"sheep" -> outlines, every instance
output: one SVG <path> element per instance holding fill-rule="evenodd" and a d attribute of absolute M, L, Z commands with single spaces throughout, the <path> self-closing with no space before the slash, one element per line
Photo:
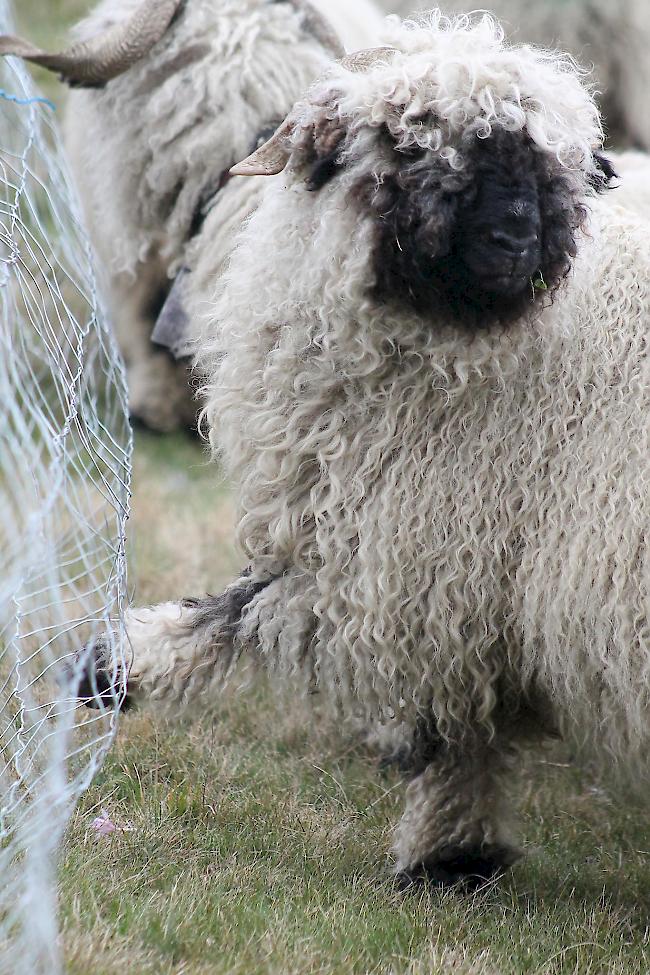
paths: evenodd
<path fill-rule="evenodd" d="M 266 181 L 258 207 L 243 230 L 202 327 L 197 360 L 207 377 L 206 414 L 212 444 L 236 485 L 239 543 L 249 567 L 223 594 L 131 610 L 125 620 L 134 655 L 128 677 L 132 699 L 200 707 L 201 695 L 219 693 L 242 663 L 269 671 L 284 694 L 318 693 L 338 715 L 405 728 L 417 743 L 416 760 L 395 842 L 396 875 L 404 886 L 428 877 L 441 884 L 481 882 L 511 866 L 521 853 L 513 801 L 520 749 L 561 733 L 591 758 L 647 774 L 650 653 L 650 263 L 649 224 L 614 203 L 598 111 L 569 59 L 529 47 L 510 47 L 491 17 L 447 19 L 435 11 L 424 24 L 391 25 L 387 46 L 346 59 L 308 91 L 270 141 L 232 171 Z M 102 648 L 86 647 L 82 696 L 111 693 L 114 680 L 102 664 Z"/>
<path fill-rule="evenodd" d="M 95 246 L 109 275 L 108 296 L 119 344 L 127 365 L 131 417 L 160 432 L 194 426 L 197 408 L 188 360 L 183 357 L 185 327 L 212 292 L 203 290 L 204 281 L 212 288 L 229 253 L 235 232 L 255 206 L 260 191 L 255 182 L 229 181 L 228 168 L 275 128 L 305 87 L 344 51 L 341 40 L 352 47 L 371 44 L 382 19 L 370 0 L 355 0 L 353 7 L 344 0 L 275 0 L 184 0 L 103 0 L 78 28 L 79 44 L 63 55 L 47 55 L 13 38 L 0 45 L 0 53 L 19 53 L 62 73 L 73 86 L 66 109 L 66 142 Z M 163 308 L 163 327 L 152 333 Z M 128 42 L 116 43 L 113 31 Z M 170 346 L 178 361 L 163 346 Z"/>
<path fill-rule="evenodd" d="M 619 184 L 616 189 L 615 200 L 619 205 L 629 209 L 650 221 L 650 155 L 643 152 L 629 151 L 624 153 L 611 154 L 611 161 L 614 169 L 619 179 Z"/>
<path fill-rule="evenodd" d="M 440 5 L 445 13 L 459 14 L 478 6 L 485 6 L 501 21 L 514 40 L 569 51 L 583 65 L 595 68 L 595 82 L 602 95 L 601 103 L 610 140 L 615 145 L 636 147 L 650 151 L 650 113 L 646 104 L 650 87 L 650 23 L 647 0 L 566 0 L 560 5 L 552 0 L 545 0 L 532 4 L 519 0 L 493 0 L 486 4 L 473 4 L 468 0 L 441 0 Z M 406 16 L 431 5 L 418 0 L 381 0 L 384 11 Z"/>

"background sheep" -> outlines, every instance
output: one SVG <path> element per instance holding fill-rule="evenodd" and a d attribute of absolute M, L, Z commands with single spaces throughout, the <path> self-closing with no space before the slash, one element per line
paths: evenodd
<path fill-rule="evenodd" d="M 650 23 L 647 0 L 565 0 L 561 4 L 548 0 L 531 4 L 521 0 L 492 0 L 484 5 L 474 4 L 469 0 L 442 0 L 440 5 L 444 12 L 452 14 L 464 13 L 476 6 L 485 6 L 502 22 L 509 37 L 520 43 L 526 42 L 570 52 L 583 66 L 595 65 L 594 79 L 598 89 L 608 137 L 612 143 L 650 150 L 650 113 L 647 105 L 650 88 Z M 385 12 L 406 16 L 416 11 L 429 8 L 432 4 L 408 0 L 380 0 Z"/>
<path fill-rule="evenodd" d="M 68 113 L 67 140 L 87 214 L 94 227 L 94 240 L 110 275 L 108 291 L 119 342 L 127 364 L 132 416 L 154 429 L 164 431 L 195 425 L 196 406 L 189 362 L 183 355 L 188 324 L 200 313 L 232 245 L 233 234 L 256 204 L 258 190 L 227 182 L 227 168 L 283 116 L 307 82 L 320 73 L 337 46 L 332 35 L 323 37 L 322 22 L 314 29 L 313 10 L 325 12 L 349 48 L 372 42 L 381 19 L 369 0 L 357 0 L 352 14 L 343 0 L 316 0 L 315 8 L 298 0 L 279 3 L 190 0 L 174 21 L 177 0 L 105 0 L 78 30 L 82 41 L 88 41 L 144 10 L 158 44 L 122 77 L 115 77 L 106 88 L 73 92 Z M 615 138 L 650 146 L 641 99 L 648 85 L 650 37 L 638 2 L 607 12 L 607 19 L 595 17 L 592 5 L 576 0 L 558 12 L 554 5 L 539 5 L 526 18 L 527 39 L 566 46 L 584 60 L 592 58 L 599 64 L 599 80 L 607 92 L 608 118 L 621 120 Z M 499 0 L 498 10 L 518 36 L 519 4 L 512 0 Z M 637 184 L 619 197 L 625 205 L 637 205 Z M 162 322 L 152 345 L 151 334 L 163 308 Z M 172 278 L 177 282 L 167 303 Z"/>
<path fill-rule="evenodd" d="M 229 181 L 228 168 L 270 134 L 303 90 L 344 48 L 371 44 L 381 18 L 369 0 L 355 0 L 353 7 L 343 0 L 283 0 L 187 0 L 180 9 L 177 0 L 104 0 L 78 28 L 79 40 L 92 46 L 92 58 L 45 58 L 46 65 L 83 86 L 70 94 L 66 116 L 67 144 L 96 247 L 109 273 L 109 300 L 118 338 L 127 365 L 132 415 L 154 429 L 164 431 L 195 424 L 196 411 L 187 360 L 178 362 L 151 343 L 152 331 L 176 276 L 183 272 L 166 311 L 167 331 L 182 345 L 184 329 L 209 296 L 232 245 L 234 233 L 255 205 L 260 191 L 254 182 Z M 138 59 L 120 66 L 112 52 L 108 64 L 102 39 L 111 29 L 126 30 L 132 17 L 139 16 Z"/>
<path fill-rule="evenodd" d="M 642 152 L 629 151 L 624 153 L 612 154 L 612 162 L 619 180 L 614 197 L 615 202 L 637 213 L 646 219 L 650 221 L 650 155 Z"/>
<path fill-rule="evenodd" d="M 199 361 L 210 376 L 208 411 L 212 440 L 238 484 L 239 541 L 251 566 L 223 595 L 132 611 L 128 625 L 133 647 L 131 691 L 160 701 L 193 697 L 226 677 L 243 651 L 281 677 L 282 687 L 318 688 L 349 714 L 404 722 L 419 739 L 419 761 L 396 842 L 398 873 L 407 882 L 425 873 L 442 882 L 463 876 L 488 877 L 519 855 L 511 824 L 512 777 L 520 744 L 560 730 L 600 758 L 642 762 L 648 735 L 648 461 L 650 266 L 647 226 L 594 193 L 607 184 L 607 166 L 596 153 L 601 136 L 598 112 L 567 61 L 529 48 L 509 49 L 491 19 L 449 24 L 434 14 L 429 27 L 394 27 L 392 46 L 351 60 L 314 87 L 273 140 L 235 172 L 287 171 L 268 183 L 258 209 L 247 225 L 207 324 Z"/>

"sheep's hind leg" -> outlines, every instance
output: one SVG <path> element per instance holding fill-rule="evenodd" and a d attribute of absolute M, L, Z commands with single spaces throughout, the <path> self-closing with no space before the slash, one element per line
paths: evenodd
<path fill-rule="evenodd" d="M 510 790 L 515 754 L 509 745 L 475 743 L 461 747 L 440 743 L 424 769 L 410 782 L 406 797 L 406 809 L 398 828 L 395 851 L 397 857 L 396 872 L 398 883 L 404 888 L 421 879 L 441 885 L 462 883 L 465 887 L 477 887 L 501 873 L 519 858 L 521 851 L 513 838 Z"/>

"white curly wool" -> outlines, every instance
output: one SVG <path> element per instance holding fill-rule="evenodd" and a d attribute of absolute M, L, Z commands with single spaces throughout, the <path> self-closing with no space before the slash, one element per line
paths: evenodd
<path fill-rule="evenodd" d="M 611 160 L 619 178 L 619 182 L 613 195 L 613 199 L 617 204 L 635 212 L 640 216 L 650 221 L 650 154 L 639 152 L 630 151 L 623 153 L 611 155 Z"/>
<path fill-rule="evenodd" d="M 647 767 L 650 708 L 650 243 L 647 224 L 615 204 L 615 193 L 594 194 L 601 134 L 598 113 L 570 63 L 540 50 L 507 47 L 492 20 L 447 22 L 435 14 L 426 27 L 392 27 L 393 55 L 356 74 L 339 66 L 294 111 L 293 157 L 286 171 L 268 180 L 205 318 L 198 363 L 208 376 L 207 410 L 212 442 L 235 483 L 239 509 L 238 536 L 252 573 L 200 611 L 183 606 L 187 626 L 166 628 L 169 606 L 133 632 L 133 688 L 169 701 L 221 682 L 237 653 L 246 650 L 282 676 L 282 688 L 317 687 L 346 714 L 435 729 L 423 770 L 410 787 L 396 846 L 398 869 L 410 878 L 423 867 L 440 880 L 474 869 L 484 875 L 518 855 L 507 808 L 514 747 L 558 728 L 605 764 L 615 755 L 628 767 Z M 373 298 L 376 216 L 356 188 L 387 179 L 401 164 L 383 129 L 399 147 L 428 146 L 433 162 L 465 166 L 463 146 L 506 127 L 561 163 L 563 173 L 590 212 L 571 271 L 551 299 L 531 301 L 529 312 L 506 328 L 467 331 L 440 313 L 436 318 Z M 346 129 L 342 168 L 316 193 L 305 184 L 304 148 L 325 123 Z"/>
<path fill-rule="evenodd" d="M 207 408 L 214 443 L 236 480 L 241 511 L 239 541 L 254 565 L 292 565 L 316 579 L 320 674 L 330 671 L 331 683 L 361 697 L 372 709 L 416 710 L 433 706 L 438 722 L 449 729 L 472 713 L 490 724 L 497 682 L 505 678 L 540 681 L 568 720 L 583 719 L 598 738 L 623 739 L 634 722 L 640 747 L 646 694 L 648 567 L 642 533 L 649 521 L 648 449 L 650 268 L 646 228 L 607 202 L 589 201 L 595 212 L 571 276 L 553 304 L 520 329 L 465 337 L 371 302 L 366 293 L 374 224 L 336 202 L 373 160 L 366 148 L 368 126 L 385 122 L 404 143 L 438 140 L 439 130 L 424 132 L 409 120 L 433 105 L 445 104 L 442 137 L 448 147 L 465 126 L 524 125 L 538 144 L 573 166 L 588 165 L 599 135 L 597 114 L 574 75 L 537 52 L 504 50 L 487 20 L 468 37 L 464 30 L 433 34 L 438 56 L 430 58 L 431 32 L 423 29 L 398 36 L 405 55 L 358 76 L 339 73 L 327 84 L 341 87 L 340 108 L 360 134 L 347 151 L 348 166 L 334 187 L 309 195 L 298 176 L 277 176 L 243 234 L 219 299 L 210 315 L 200 363 L 212 377 Z M 632 709 L 625 690 L 635 660 L 638 697 Z M 474 78 L 455 69 L 468 50 L 473 56 Z M 613 720 L 604 725 L 594 700 L 606 701 Z"/>
<path fill-rule="evenodd" d="M 650 112 L 648 108 L 648 93 L 650 89 L 650 19 L 647 0 L 548 0 L 531 3 L 526 0 L 492 0 L 484 5 L 466 0 L 441 0 L 440 6 L 445 13 L 455 15 L 477 9 L 487 9 L 502 22 L 508 36 L 518 44 L 529 43 L 570 52 L 586 68 L 594 68 L 593 81 L 599 93 L 609 135 L 612 143 L 642 147 L 650 152 Z M 385 12 L 406 17 L 431 8 L 431 3 L 414 0 L 379 0 Z"/>
<path fill-rule="evenodd" d="M 132 413 L 162 431 L 193 422 L 197 407 L 191 397 L 184 366 L 177 367 L 149 343 L 152 328 L 169 280 L 183 267 L 194 269 L 208 248 L 208 292 L 201 274 L 190 278 L 184 298 L 189 314 L 211 295 L 214 282 L 232 246 L 234 233 L 256 204 L 258 192 L 254 182 L 232 182 L 219 188 L 230 166 L 250 152 L 261 132 L 273 129 L 312 80 L 327 70 L 334 54 L 305 27 L 303 14 L 293 3 L 262 0 L 188 0 L 176 21 L 152 53 L 101 90 L 71 91 L 66 117 L 67 143 L 96 245 L 108 271 L 110 297 L 118 338 L 127 363 Z M 353 13 L 345 0 L 316 0 L 315 6 L 325 14 L 348 48 L 372 45 L 381 20 L 370 0 L 355 0 Z M 81 38 L 90 37 L 125 19 L 141 0 L 104 0 L 79 28 Z M 194 224 L 209 211 L 209 216 L 197 236 Z"/>

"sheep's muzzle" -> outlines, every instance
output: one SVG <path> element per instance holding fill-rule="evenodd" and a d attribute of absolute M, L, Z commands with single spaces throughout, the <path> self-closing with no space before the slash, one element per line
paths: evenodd
<path fill-rule="evenodd" d="M 427 150 L 395 151 L 400 161 L 399 168 L 372 191 L 378 229 L 375 257 L 375 294 L 384 301 L 410 305 L 423 316 L 481 327 L 524 320 L 543 295 L 559 285 L 569 269 L 576 251 L 575 234 L 585 217 L 582 194 L 587 190 L 562 168 L 556 159 L 535 147 L 524 132 L 496 131 L 487 139 L 478 139 L 462 147 L 462 165 L 454 170 L 441 156 Z"/>

